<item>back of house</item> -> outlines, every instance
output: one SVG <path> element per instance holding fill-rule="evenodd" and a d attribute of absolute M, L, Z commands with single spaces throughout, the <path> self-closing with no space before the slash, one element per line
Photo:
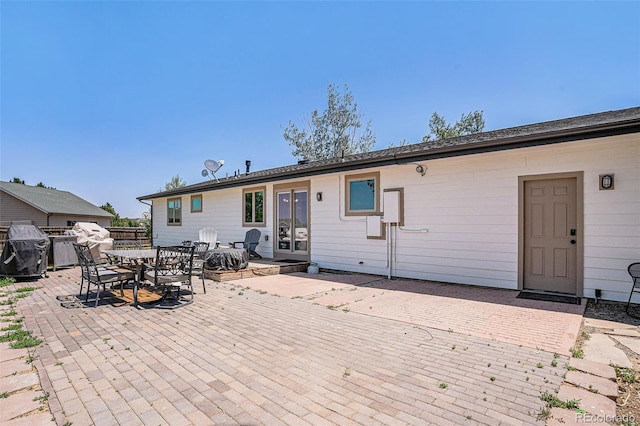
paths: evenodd
<path fill-rule="evenodd" d="M 626 266 L 640 259 L 640 108 L 630 108 L 441 140 L 253 172 L 138 197 L 152 202 L 153 245 L 175 244 L 185 240 L 197 240 L 200 228 L 215 228 L 219 241 L 241 241 L 248 229 L 257 228 L 263 233 L 257 251 L 265 258 L 315 261 L 322 268 L 443 282 L 594 297 L 597 289 L 604 299 L 626 301 L 631 285 Z"/>

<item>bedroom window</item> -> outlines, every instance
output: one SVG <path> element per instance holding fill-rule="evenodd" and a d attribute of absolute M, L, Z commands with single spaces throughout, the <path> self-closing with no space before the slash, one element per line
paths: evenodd
<path fill-rule="evenodd" d="M 202 212 L 202 195 L 194 195 L 192 196 L 191 197 L 191 212 L 193 213 L 198 212 Z"/>
<path fill-rule="evenodd" d="M 380 212 L 379 182 L 380 178 L 379 172 L 372 173 L 353 175 L 345 177 L 345 183 L 346 187 L 345 194 L 345 215 L 355 216 L 376 214 Z"/>
<path fill-rule="evenodd" d="M 243 226 L 265 226 L 264 208 L 264 204 L 266 188 L 262 186 L 261 188 L 243 189 Z"/>
<path fill-rule="evenodd" d="M 182 211 L 181 202 L 181 198 L 167 199 L 167 218 L 168 216 L 167 224 L 174 226 L 180 226 L 182 221 L 181 222 Z"/>

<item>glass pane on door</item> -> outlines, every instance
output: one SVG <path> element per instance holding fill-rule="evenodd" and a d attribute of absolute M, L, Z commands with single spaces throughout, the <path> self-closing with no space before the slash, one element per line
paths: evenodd
<path fill-rule="evenodd" d="M 277 192 L 277 224 L 278 228 L 277 245 L 277 250 L 291 250 L 291 191 L 285 192 Z"/>
<path fill-rule="evenodd" d="M 308 196 L 307 191 L 293 191 L 294 199 L 294 223 L 295 227 L 294 238 L 294 251 L 308 251 Z"/>

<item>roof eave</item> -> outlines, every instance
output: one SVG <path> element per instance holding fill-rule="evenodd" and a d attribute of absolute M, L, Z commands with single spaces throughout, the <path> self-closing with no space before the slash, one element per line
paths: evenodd
<path fill-rule="evenodd" d="M 295 178 L 299 178 L 337 172 L 398 164 L 405 164 L 414 161 L 420 161 L 498 151 L 574 141 L 582 139 L 590 139 L 636 132 L 640 132 L 640 120 L 634 118 L 629 120 L 610 123 L 605 123 L 585 126 L 580 128 L 571 128 L 539 133 L 492 139 L 461 145 L 454 145 L 423 150 L 403 152 L 401 151 L 378 157 L 340 161 L 315 166 L 311 163 L 309 168 L 291 170 L 276 174 L 263 176 L 232 178 L 227 178 L 221 182 L 206 184 L 197 184 L 169 191 L 137 197 L 138 201 L 156 199 L 235 187 L 253 185 Z M 494 132 L 486 132 L 488 136 Z"/>

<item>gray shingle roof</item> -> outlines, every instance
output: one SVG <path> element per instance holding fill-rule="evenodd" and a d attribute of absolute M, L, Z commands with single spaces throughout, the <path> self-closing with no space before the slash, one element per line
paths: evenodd
<path fill-rule="evenodd" d="M 605 112 L 491 131 L 458 137 L 379 150 L 337 158 L 316 161 L 262 170 L 221 179 L 217 182 L 207 181 L 168 191 L 164 191 L 139 197 L 138 200 L 144 200 L 213 190 L 329 173 L 424 160 L 540 145 L 640 131 L 640 107 Z"/>
<path fill-rule="evenodd" d="M 67 191 L 62 191 L 54 189 L 32 186 L 10 182 L 0 181 L 0 190 L 1 190 L 21 200 L 46 213 L 57 214 L 68 214 L 88 216 L 113 217 L 110 213 Z"/>

